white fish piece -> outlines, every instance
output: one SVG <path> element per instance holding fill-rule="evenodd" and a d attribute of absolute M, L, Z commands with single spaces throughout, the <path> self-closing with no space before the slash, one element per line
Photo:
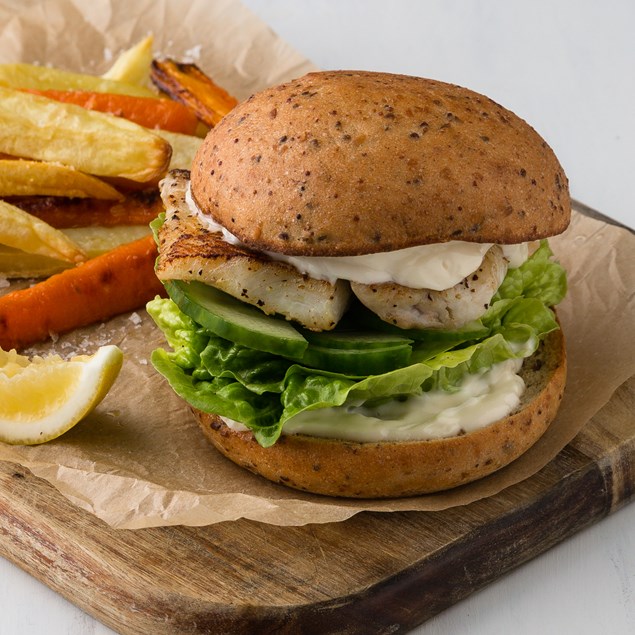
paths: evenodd
<path fill-rule="evenodd" d="M 365 306 L 375 313 L 383 320 L 404 329 L 428 328 L 437 329 L 457 329 L 480 317 L 486 311 L 493 296 L 505 277 L 509 262 L 504 256 L 501 247 L 494 245 L 486 253 L 480 266 L 453 287 L 440 291 L 425 289 L 415 289 L 392 283 L 372 284 L 368 285 L 352 282 L 351 287 L 354 293 Z"/>
<path fill-rule="evenodd" d="M 301 324 L 311 331 L 332 330 L 347 308 L 351 296 L 349 284 L 344 281 L 330 282 L 311 278 L 298 272 L 294 267 L 286 263 L 273 261 L 265 255 L 225 241 L 221 233 L 211 231 L 202 225 L 197 215 L 190 210 L 185 198 L 190 174 L 185 170 L 176 170 L 169 173 L 161 183 L 161 193 L 166 211 L 166 219 L 159 233 L 160 248 L 156 266 L 157 277 L 162 280 L 197 280 L 215 287 L 245 302 L 258 307 L 266 314 L 278 314 Z"/>

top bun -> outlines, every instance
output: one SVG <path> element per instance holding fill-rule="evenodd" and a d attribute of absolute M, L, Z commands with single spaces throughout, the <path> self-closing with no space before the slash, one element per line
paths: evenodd
<path fill-rule="evenodd" d="M 455 240 L 512 244 L 555 235 L 567 228 L 570 216 L 568 181 L 552 149 L 526 122 L 485 96 L 457 86 L 421 78 L 381 73 L 336 71 L 313 73 L 257 94 L 237 106 L 207 136 L 192 165 L 192 195 L 200 208 L 251 248 L 293 255 L 322 256 L 358 255 Z"/>

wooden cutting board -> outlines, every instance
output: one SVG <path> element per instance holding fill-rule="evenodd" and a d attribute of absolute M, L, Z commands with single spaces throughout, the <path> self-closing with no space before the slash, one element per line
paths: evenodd
<path fill-rule="evenodd" d="M 17 465 L 0 463 L 0 553 L 115 630 L 124 634 L 277 633 L 392 633 L 406 631 L 579 530 L 606 516 L 634 498 L 635 486 L 635 378 L 624 384 L 570 445 L 537 475 L 488 499 L 441 512 L 362 513 L 345 522 L 299 527 L 279 527 L 248 521 L 227 522 L 202 528 L 178 527 L 115 531 L 93 516 L 73 506 L 50 485 Z"/>

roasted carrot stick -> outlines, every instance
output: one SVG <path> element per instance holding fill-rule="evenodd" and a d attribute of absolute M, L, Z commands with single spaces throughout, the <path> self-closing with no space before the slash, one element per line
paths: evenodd
<path fill-rule="evenodd" d="M 125 193 L 124 200 L 117 202 L 88 199 L 53 197 L 9 197 L 4 200 L 35 216 L 57 229 L 65 229 L 75 227 L 128 225 L 146 225 L 158 215 L 163 209 L 158 189 Z"/>
<path fill-rule="evenodd" d="M 118 314 L 140 308 L 157 294 L 164 295 L 164 288 L 154 274 L 154 264 L 157 252 L 154 239 L 149 236 L 115 249 L 71 269 L 66 270 L 28 288 L 11 292 L 0 298 L 0 347 L 6 350 L 13 348 L 20 349 L 46 339 L 54 333 L 60 334 L 82 326 L 105 320 Z"/>
<path fill-rule="evenodd" d="M 102 93 L 86 91 L 66 91 L 49 89 L 43 90 L 28 89 L 28 92 L 41 95 L 57 101 L 78 105 L 90 110 L 94 110 L 122 117 L 148 128 L 157 128 L 187 134 L 194 134 L 198 125 L 197 117 L 190 109 L 181 103 L 168 99 L 141 97 L 120 94 Z"/>
<path fill-rule="evenodd" d="M 199 120 L 211 128 L 217 125 L 223 117 L 237 105 L 238 101 L 224 89 L 217 84 L 194 64 L 186 63 L 180 63 L 170 59 L 163 60 L 153 60 L 151 67 L 151 79 L 157 87 L 172 98 L 190 107 L 196 114 Z"/>

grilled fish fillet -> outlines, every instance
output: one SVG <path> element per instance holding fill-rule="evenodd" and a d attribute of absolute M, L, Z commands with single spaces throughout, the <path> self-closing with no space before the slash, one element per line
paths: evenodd
<path fill-rule="evenodd" d="M 337 324 L 347 307 L 350 297 L 350 286 L 344 281 L 338 281 L 334 284 L 303 275 L 290 265 L 272 260 L 264 255 L 225 241 L 220 233 L 213 232 L 205 227 L 187 205 L 185 197 L 189 180 L 189 170 L 176 170 L 169 173 L 161 184 L 161 194 L 166 210 L 166 220 L 159 232 L 159 254 L 155 271 L 160 280 L 197 280 L 215 287 L 245 302 L 256 306 L 267 314 L 279 314 L 290 320 L 297 321 L 308 329 L 316 331 L 330 330 Z"/>
<path fill-rule="evenodd" d="M 351 288 L 360 301 L 385 321 L 405 329 L 432 328 L 457 329 L 478 318 L 486 311 L 493 296 L 501 284 L 507 272 L 508 264 L 500 247 L 494 244 L 487 252 L 480 266 L 477 270 L 449 289 L 438 291 L 426 289 L 414 289 L 392 283 L 372 284 L 351 283 Z"/>

